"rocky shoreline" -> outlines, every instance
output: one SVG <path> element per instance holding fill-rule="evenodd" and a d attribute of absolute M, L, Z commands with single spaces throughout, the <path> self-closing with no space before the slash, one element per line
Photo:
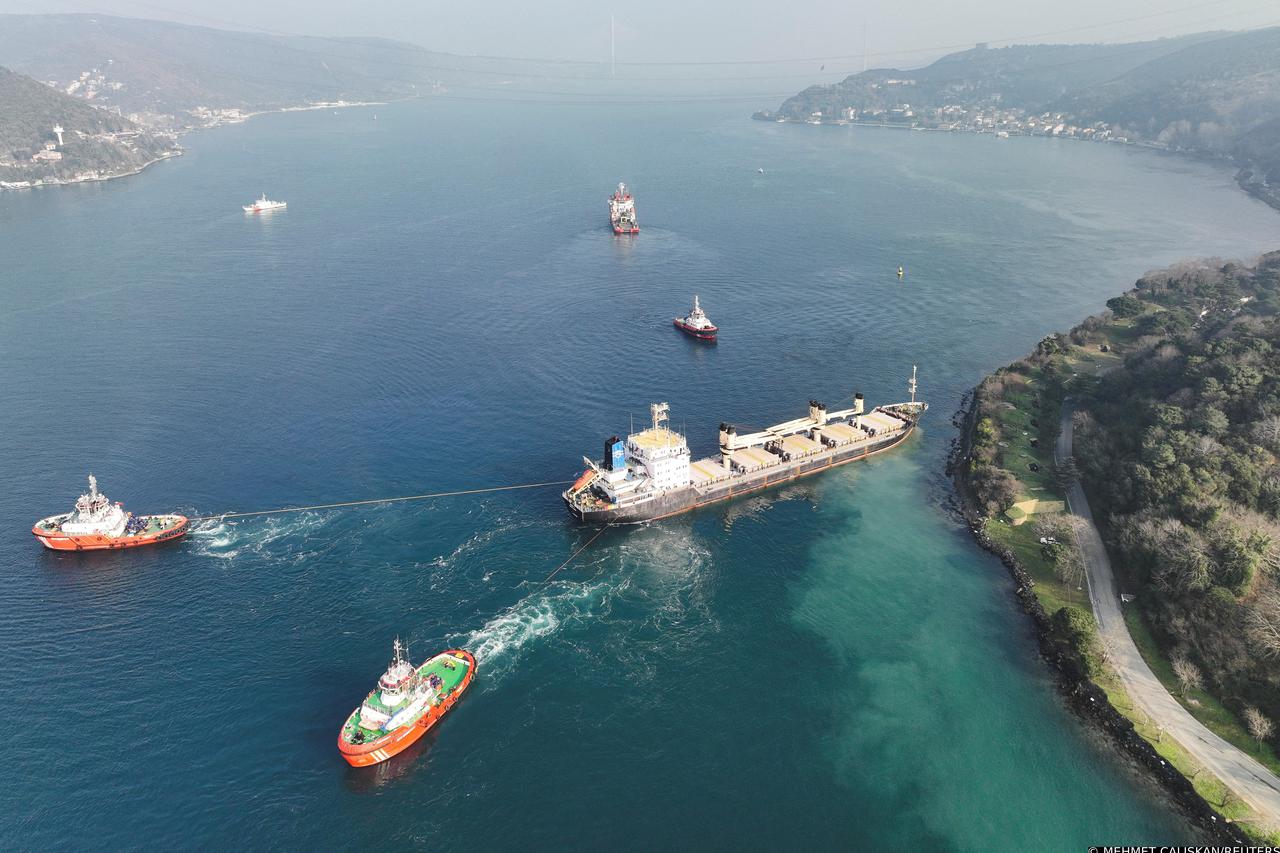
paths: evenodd
<path fill-rule="evenodd" d="M 0 190 L 24 190 L 108 181 L 137 175 L 153 164 L 180 156 L 185 152 L 178 146 L 136 167 L 125 171 L 111 172 L 87 171 L 70 178 L 40 178 L 28 181 L 0 181 Z M 386 105 L 389 101 L 350 102 L 336 101 L 241 113 L 235 120 L 217 121 L 185 128 L 181 133 L 187 133 L 219 127 L 226 124 L 241 123 L 251 118 L 265 114 L 311 111 L 353 107 Z"/>
<path fill-rule="evenodd" d="M 183 150 L 179 147 L 165 153 L 126 171 L 103 173 L 96 170 L 80 174 L 72 178 L 65 179 L 53 178 L 40 178 L 33 181 L 0 181 L 0 190 L 26 190 L 47 187 L 68 186 L 85 183 L 102 182 L 137 175 L 153 164 L 172 159 L 183 154 Z"/>
<path fill-rule="evenodd" d="M 1207 833 L 1216 843 L 1253 844 L 1240 829 L 1221 818 L 1195 790 L 1191 782 L 1157 753 L 1154 747 L 1136 732 L 1132 723 L 1111 704 L 1107 695 L 1054 639 L 1051 618 L 1033 591 L 1034 581 L 1012 552 L 988 538 L 983 529 L 963 463 L 967 459 L 975 417 L 974 393 L 969 391 L 951 421 L 960 431 L 953 441 L 946 471 L 955 486 L 958 510 L 978 544 L 1001 560 L 1016 584 L 1015 594 L 1023 610 L 1033 622 L 1041 655 L 1055 675 L 1059 690 L 1074 713 L 1101 732 L 1131 761 L 1162 787 L 1193 826 Z"/>
<path fill-rule="evenodd" d="M 1238 186 L 1246 193 L 1280 212 L 1280 188 L 1272 186 L 1256 176 L 1255 170 L 1251 168 L 1242 168 L 1237 173 L 1235 179 Z"/>

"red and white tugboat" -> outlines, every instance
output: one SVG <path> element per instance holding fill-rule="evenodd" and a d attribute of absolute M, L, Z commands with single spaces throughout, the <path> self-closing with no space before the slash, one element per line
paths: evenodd
<path fill-rule="evenodd" d="M 393 658 L 374 691 L 349 715 L 338 734 L 338 749 L 345 760 L 353 766 L 368 766 L 382 762 L 401 752 L 419 739 L 449 711 L 473 681 L 476 667 L 475 657 L 465 650 L 453 649 L 437 654 L 416 668 L 409 661 L 405 645 L 396 637 L 393 646 Z"/>
<path fill-rule="evenodd" d="M 90 490 L 78 498 L 73 512 L 43 519 L 35 525 L 32 532 L 45 547 L 55 550 L 75 551 L 129 548 L 172 540 L 185 535 L 188 530 L 188 518 L 176 514 L 137 516 L 125 511 L 119 502 L 113 503 L 97 490 L 97 480 L 91 473 L 88 478 Z"/>
<path fill-rule="evenodd" d="M 700 307 L 698 298 L 695 294 L 692 312 L 683 318 L 673 318 L 674 325 L 683 332 L 699 339 L 715 341 L 718 331 L 718 327 L 712 323 Z"/>
<path fill-rule="evenodd" d="M 278 210 L 282 210 L 287 208 L 287 203 L 282 201 L 271 200 L 267 198 L 264 192 L 261 197 L 250 204 L 241 206 L 246 213 L 256 214 Z"/>
<path fill-rule="evenodd" d="M 636 217 L 635 200 L 628 191 L 624 183 L 619 183 L 616 191 L 608 200 L 610 219 L 613 230 L 616 235 L 640 233 Z"/>

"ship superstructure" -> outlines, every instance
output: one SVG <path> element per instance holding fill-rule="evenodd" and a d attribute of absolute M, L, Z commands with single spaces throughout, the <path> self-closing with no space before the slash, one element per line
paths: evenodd
<path fill-rule="evenodd" d="M 683 332 L 699 339 L 714 341 L 718 333 L 718 328 L 707 316 L 701 307 L 697 296 L 695 294 L 692 311 L 683 318 L 678 317 L 673 319 L 674 325 Z"/>
<path fill-rule="evenodd" d="M 916 371 L 914 367 L 909 385 L 910 400 L 865 411 L 864 395 L 855 393 L 852 408 L 830 411 L 820 401 L 810 401 L 808 416 L 741 435 L 733 425 L 721 423 L 719 435 L 720 453 L 694 462 L 685 437 L 668 427 L 669 407 L 665 402 L 650 405 L 651 426 L 626 438 L 610 437 L 605 443 L 604 459 L 599 463 L 583 458 L 589 468 L 562 496 L 573 516 L 584 522 L 635 523 L 660 518 L 783 483 L 888 450 L 904 441 L 912 432 L 928 404 L 916 400 Z"/>
<path fill-rule="evenodd" d="M 32 532 L 44 546 L 53 550 L 98 550 L 134 547 L 179 538 L 188 531 L 188 518 L 175 514 L 137 516 L 125 511 L 119 502 L 112 502 L 98 490 L 96 476 L 88 474 L 89 491 L 78 498 L 72 512 L 43 519 L 36 523 Z"/>
<path fill-rule="evenodd" d="M 639 232 L 639 228 L 636 216 L 635 201 L 624 183 L 619 183 L 616 191 L 608 200 L 609 213 L 611 225 L 615 234 L 635 234 Z"/>

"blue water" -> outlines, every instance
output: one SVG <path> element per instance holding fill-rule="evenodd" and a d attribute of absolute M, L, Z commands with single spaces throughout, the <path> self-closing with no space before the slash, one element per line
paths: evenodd
<path fill-rule="evenodd" d="M 1166 802 L 1063 710 L 1002 567 L 974 547 L 949 513 L 942 468 L 960 395 L 984 374 L 1094 310 L 1147 269 L 1190 255 L 1245 257 L 1275 246 L 1280 217 L 1237 191 L 1224 169 L 1100 144 L 750 123 L 733 107 L 598 108 L 422 101 L 373 108 L 276 115 L 188 137 L 188 155 L 123 182 L 0 196 L 0 573 L 0 696 L 13 728 L 0 795 L 0 847 L 221 847 L 640 848 L 1078 850 L 1090 844 L 1192 840 Z M 609 530 L 548 585 L 546 575 L 595 532 L 570 525 L 553 489 L 203 523 L 181 544 L 123 554 L 45 554 L 27 532 L 35 518 L 68 509 L 90 471 L 131 510 L 206 513 L 573 478 L 604 440 L 663 399 L 699 454 L 712 453 L 719 421 L 758 426 L 796 416 L 813 396 L 832 404 L 862 390 L 871 404 L 902 400 L 912 363 L 932 408 L 922 430 L 898 452 L 791 487 L 642 528 Z M 334 748 L 339 725 L 380 674 L 397 633 L 418 657 L 460 642 L 481 661 L 476 686 L 431 737 L 377 770 L 348 770 Z M 605 229 L 605 197 L 619 179 L 634 187 L 643 234 L 617 240 Z M 696 292 L 723 333 L 718 346 L 699 345 L 670 327 Z M 238 206 L 264 191 L 290 204 L 283 214 L 246 218 Z"/>

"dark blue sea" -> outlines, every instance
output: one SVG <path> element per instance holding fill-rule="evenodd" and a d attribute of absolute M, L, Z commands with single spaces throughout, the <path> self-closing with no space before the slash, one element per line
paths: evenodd
<path fill-rule="evenodd" d="M 962 393 L 986 373 L 1096 310 L 1148 269 L 1190 256 L 1249 257 L 1280 242 L 1280 216 L 1236 190 L 1227 169 L 1132 149 L 1077 142 L 752 123 L 739 105 L 615 106 L 487 104 L 441 100 L 275 115 L 186 137 L 187 155 L 122 181 L 0 196 L 0 697 L 10 724 L 0 796 L 0 847 L 7 849 L 784 849 L 1084 850 L 1088 845 L 1196 840 L 1167 802 L 1064 710 L 1001 564 L 977 549 L 951 513 L 943 465 Z M 129 510 L 200 515 L 565 479 L 662 400 L 698 455 L 714 452 L 718 423 L 764 426 L 864 391 L 871 405 L 902 400 L 913 363 L 931 410 L 920 431 L 897 452 L 774 492 L 639 528 L 610 529 L 548 583 L 547 575 L 596 532 L 571 525 L 555 488 L 202 523 L 180 544 L 118 554 L 46 554 L 28 532 L 36 518 L 68 510 L 91 472 Z M 474 689 L 427 739 L 376 770 L 349 770 L 336 751 L 338 727 L 383 670 L 397 634 L 418 658 L 459 643 L 480 659 Z M 636 192 L 642 234 L 619 240 L 607 230 L 605 198 L 620 179 Z M 722 332 L 718 346 L 697 343 L 671 328 L 696 293 Z M 285 212 L 251 218 L 239 208 L 262 192 L 289 202 Z"/>

